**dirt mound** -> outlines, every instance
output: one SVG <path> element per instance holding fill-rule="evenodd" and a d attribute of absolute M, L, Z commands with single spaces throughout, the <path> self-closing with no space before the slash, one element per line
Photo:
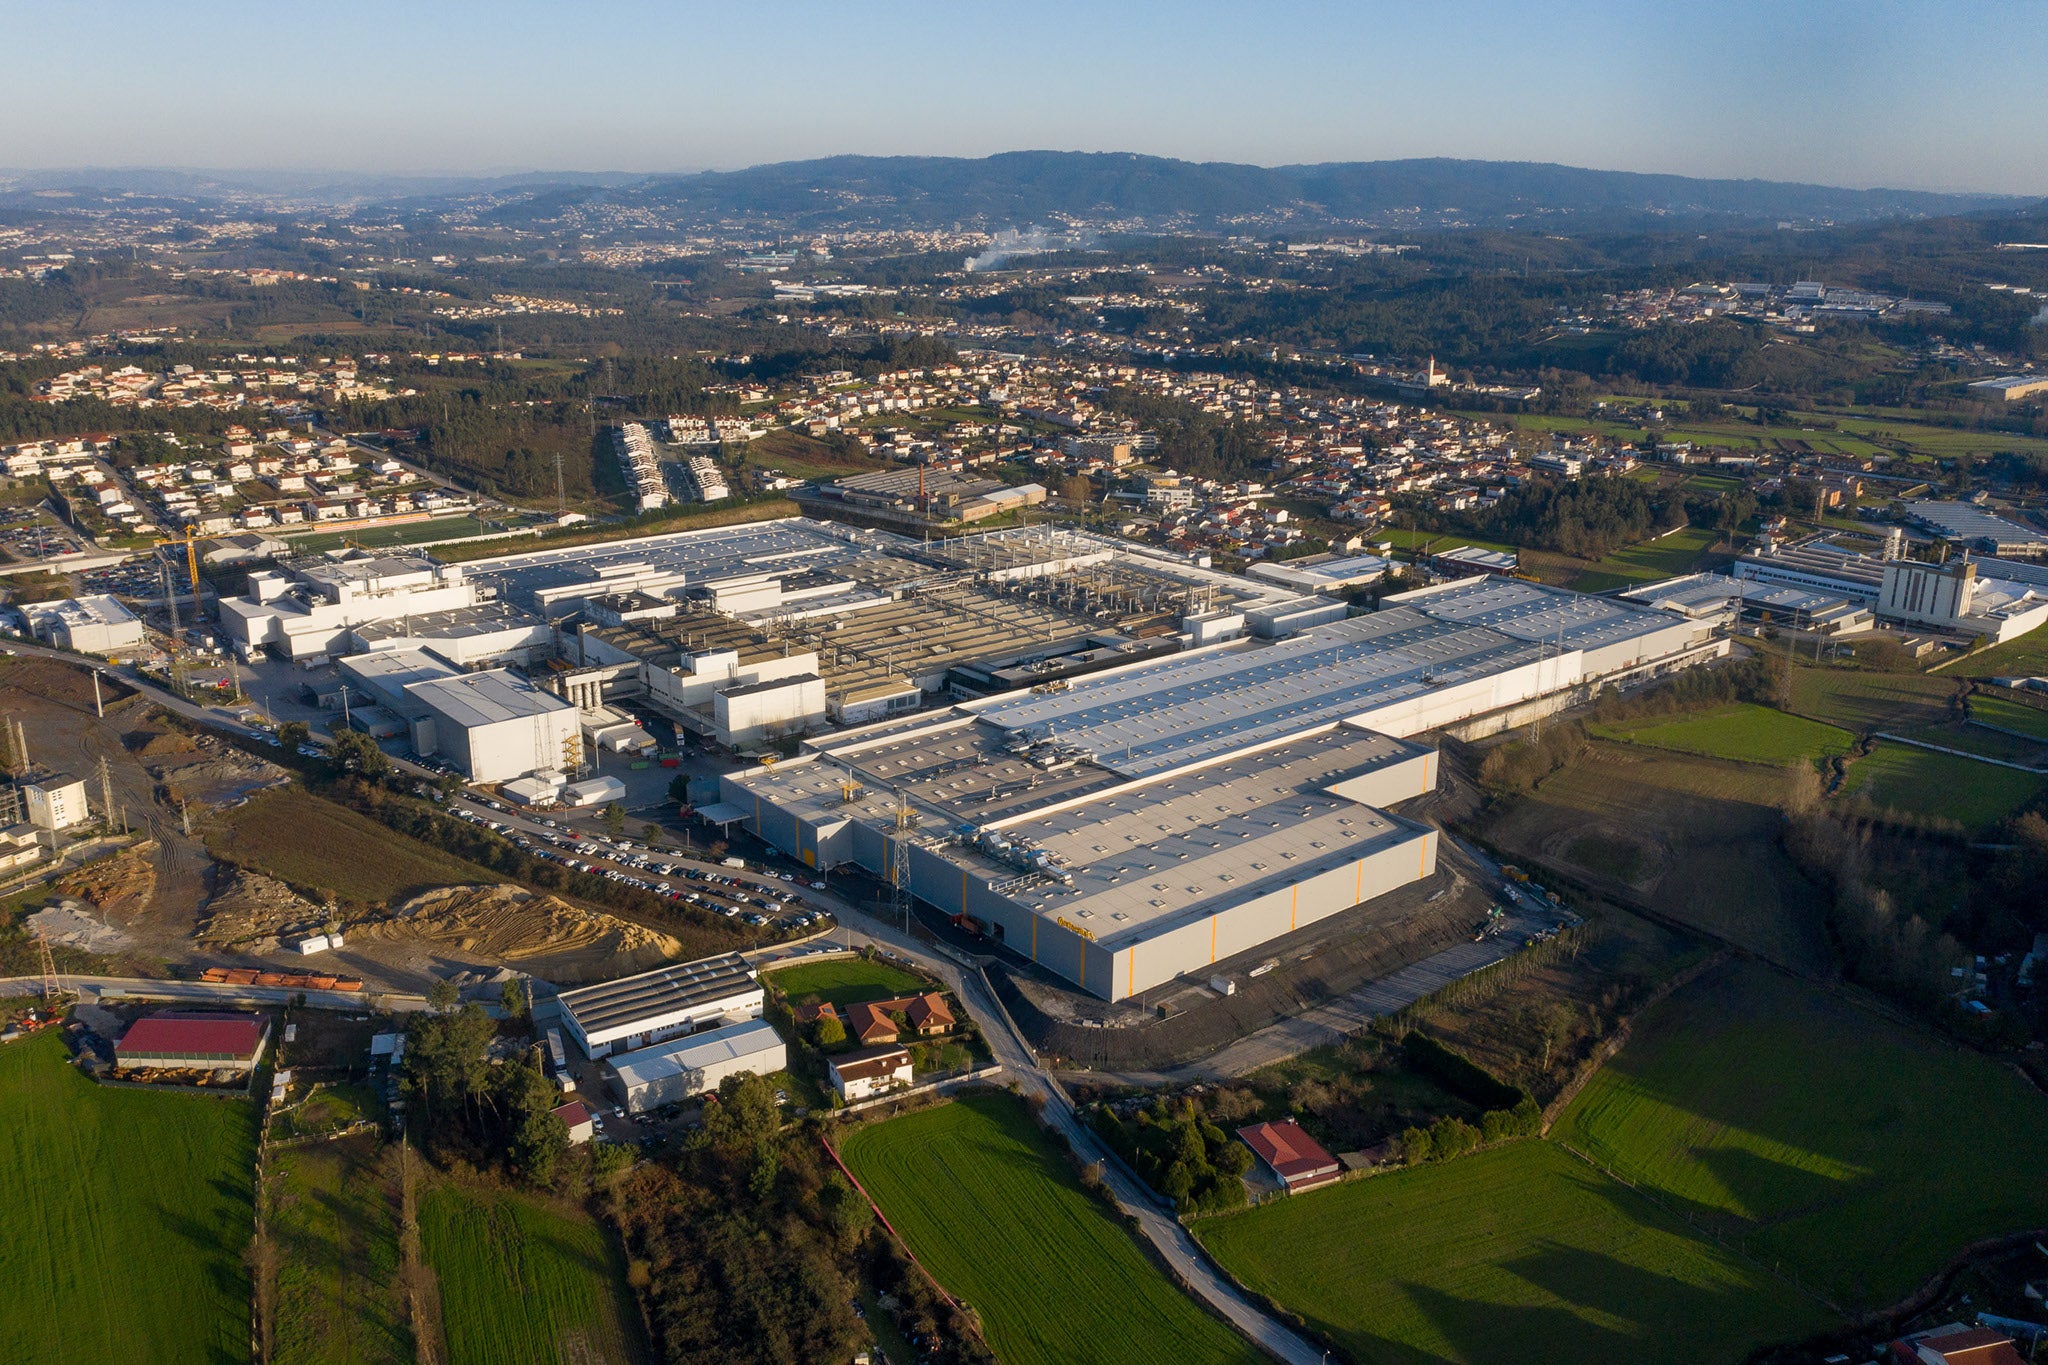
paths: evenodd
<path fill-rule="evenodd" d="M 193 752 L 196 748 L 194 741 L 183 732 L 146 729 L 137 729 L 122 736 L 123 746 L 130 752 L 143 757 L 162 757 Z"/>
<path fill-rule="evenodd" d="M 289 781 L 287 772 L 276 765 L 237 750 L 202 744 L 203 751 L 180 762 L 152 765 L 147 769 L 163 783 L 163 791 L 172 804 L 183 802 L 203 810 L 232 808 L 259 792 Z"/>
<path fill-rule="evenodd" d="M 147 908 L 158 885 L 158 873 L 155 861 L 156 845 L 154 841 L 145 841 L 107 858 L 77 868 L 58 879 L 57 889 L 66 895 L 88 902 L 103 912 L 123 916 L 133 915 Z"/>
<path fill-rule="evenodd" d="M 326 920 L 327 912 L 274 878 L 241 869 L 230 869 L 223 865 L 221 875 L 227 880 L 206 905 L 196 937 L 205 943 L 238 944 L 275 936 L 283 929 Z"/>
<path fill-rule="evenodd" d="M 65 901 L 30 915 L 26 922 L 31 930 L 53 943 L 100 954 L 117 952 L 131 945 L 129 936 L 91 916 L 76 901 Z"/>
<path fill-rule="evenodd" d="M 604 913 L 584 910 L 553 897 L 506 886 L 459 886 L 433 890 L 406 903 L 388 920 L 351 930 L 351 936 L 420 941 L 478 957 L 518 963 L 537 974 L 584 974 L 601 968 L 651 966 L 681 955 L 681 944 L 672 937 Z"/>

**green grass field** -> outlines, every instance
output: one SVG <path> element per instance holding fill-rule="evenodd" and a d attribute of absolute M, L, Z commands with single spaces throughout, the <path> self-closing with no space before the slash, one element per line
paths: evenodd
<path fill-rule="evenodd" d="M 1968 705 L 1969 718 L 1983 725 L 2028 736 L 2048 742 L 2048 710 L 2001 697 L 1978 694 L 1970 698 Z"/>
<path fill-rule="evenodd" d="M 505 878 L 416 840 L 294 785 L 267 792 L 229 812 L 207 832 L 207 848 L 217 857 L 261 871 L 302 889 L 325 888 L 345 902 L 367 905 L 392 904 L 416 892 L 437 886 L 499 882 Z"/>
<path fill-rule="evenodd" d="M 486 521 L 472 514 L 431 519 L 390 526 L 372 527 L 336 532 L 318 532 L 288 537 L 295 553 L 320 553 L 346 545 L 369 548 L 409 545 L 497 533 L 506 531 L 506 522 Z"/>
<path fill-rule="evenodd" d="M 249 1359 L 250 1282 L 245 1260 L 253 1230 L 254 1107 L 248 1100 L 100 1087 L 68 1066 L 62 1037 L 49 1031 L 0 1048 L 0 1287 L 0 1360 L 50 1360 L 245 1362 Z"/>
<path fill-rule="evenodd" d="M 2017 676 L 2048 676 L 2048 625 L 1964 659 L 1943 670 L 1945 674 L 1967 678 L 1983 678 Z"/>
<path fill-rule="evenodd" d="M 1373 532 L 1373 539 L 1390 542 L 1397 551 L 1418 551 L 1427 546 L 1431 553 L 1438 553 L 1462 546 L 1477 546 L 1481 548 L 1507 552 L 1517 552 L 1518 547 L 1504 543 L 1452 533 L 1392 528 L 1382 528 Z"/>
<path fill-rule="evenodd" d="M 1936 675 L 1863 671 L 1843 667 L 1794 667 L 1790 711 L 1861 734 L 1880 729 L 1897 732 L 1950 719 L 1949 700 L 1957 690 L 1956 682 Z"/>
<path fill-rule="evenodd" d="M 1851 1311 L 1902 1298 L 1965 1244 L 1982 1236 L 2048 1223 L 2048 1102 L 1997 1063 L 1900 1026 L 1762 968 L 1744 965 L 1716 972 L 1645 1017 L 1628 1046 L 1589 1084 L 1553 1130 L 1553 1136 L 1716 1227 L 1755 1256 L 1783 1262 Z"/>
<path fill-rule="evenodd" d="M 797 965 L 768 973 L 766 979 L 784 991 L 792 1002 L 814 995 L 838 1006 L 919 994 L 932 988 L 923 978 L 884 962 L 850 959 Z"/>
<path fill-rule="evenodd" d="M 1759 705 L 1740 703 L 1674 719 L 1656 717 L 1588 727 L 1595 736 L 1681 752 L 1782 767 L 1803 760 L 1810 762 L 1848 752 L 1855 740 L 1846 730 Z"/>
<path fill-rule="evenodd" d="M 1683 575 L 1701 569 L 1720 538 L 1718 533 L 1708 528 L 1687 527 L 1664 536 L 1625 548 L 1587 565 L 1571 586 L 1580 591 L 1601 592 Z"/>
<path fill-rule="evenodd" d="M 1993 1061 L 1949 1046 L 1761 966 L 1739 962 L 1714 972 L 1643 1016 L 1632 1039 L 1568 1108 L 1549 1137 L 1352 1183 L 1196 1223 L 1197 1235 L 1239 1280 L 1302 1314 L 1364 1361 L 1575 1361 L 1615 1356 L 1652 1361 L 1740 1360 L 1751 1348 L 1840 1324 L 1826 1300 L 1851 1314 L 1899 1299 L 1973 1239 L 2048 1223 L 2048 1101 Z"/>
<path fill-rule="evenodd" d="M 398 1280 L 400 1262 L 397 1190 L 385 1149 L 373 1134 L 335 1142 L 278 1149 L 271 1162 L 269 1227 L 278 1251 L 273 1360 L 279 1365 L 396 1365 L 414 1358 Z"/>
<path fill-rule="evenodd" d="M 1682 1221 L 1548 1142 L 1528 1140 L 1446 1163 L 1353 1182 L 1196 1223 L 1198 1238 L 1238 1281 L 1294 1310 L 1363 1362 L 1572 1362 L 1612 1357 L 1677 1365 L 1711 1359 L 1737 1360 L 1752 1347 L 1809 1333 L 1827 1323 L 1826 1313 L 1768 1274 L 1689 1233 Z"/>
<path fill-rule="evenodd" d="M 440 1183 L 428 1189 L 418 1202 L 422 1253 L 438 1282 L 443 1332 L 451 1365 L 553 1365 L 557 1362 L 632 1362 L 645 1359 L 636 1310 L 628 1298 L 621 1260 L 596 1224 L 586 1218 L 562 1214 L 511 1192 L 485 1192 Z"/>
<path fill-rule="evenodd" d="M 1174 1286 L 1081 1186 L 1064 1158 L 1012 1095 L 981 1091 L 944 1105 L 858 1129 L 843 1144 L 846 1162 L 917 1256 L 945 1287 L 979 1314 L 990 1344 L 1005 1365 L 1104 1365 L 1169 1360 L 1178 1365 L 1257 1361 L 1263 1357 Z"/>
<path fill-rule="evenodd" d="M 1883 741 L 1851 765 L 1840 794 L 1868 798 L 1874 805 L 1911 814 L 1956 820 L 1969 830 L 1981 831 L 2008 817 L 2041 791 L 2046 780 L 2037 775 L 1970 759 Z"/>

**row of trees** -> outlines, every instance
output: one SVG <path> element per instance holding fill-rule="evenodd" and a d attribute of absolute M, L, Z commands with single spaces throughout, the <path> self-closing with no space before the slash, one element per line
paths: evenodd
<path fill-rule="evenodd" d="M 784 1132 L 771 1085 L 752 1074 L 725 1079 L 701 1126 L 671 1157 L 640 1165 L 613 1187 L 607 1206 L 627 1245 L 630 1271 L 665 1359 L 758 1363 L 850 1359 L 867 1338 L 854 1309 L 865 1277 L 897 1299 L 896 1316 L 927 1360 L 962 1365 L 992 1362 L 965 1319 L 930 1290 L 876 1229 L 871 1208 L 824 1151 L 821 1131 L 808 1123 Z"/>
<path fill-rule="evenodd" d="M 1123 1121 L 1107 1106 L 1097 1107 L 1093 1121 L 1099 1133 L 1148 1185 L 1186 1211 L 1213 1212 L 1242 1206 L 1247 1200 L 1242 1178 L 1252 1165 L 1252 1152 L 1204 1114 L 1192 1096 L 1173 1101 L 1162 1095 L 1152 1106 Z"/>

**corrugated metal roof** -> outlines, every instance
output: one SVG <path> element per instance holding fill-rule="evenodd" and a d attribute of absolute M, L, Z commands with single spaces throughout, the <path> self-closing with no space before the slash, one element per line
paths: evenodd
<path fill-rule="evenodd" d="M 434 679 L 412 685 L 408 693 L 459 725 L 467 727 L 484 726 L 572 708 L 570 703 L 502 669 L 487 672 Z"/>
<path fill-rule="evenodd" d="M 268 1020 L 261 1016 L 229 1013 L 163 1012 L 134 1021 L 116 1045 L 118 1058 L 158 1056 L 194 1056 L 247 1058 L 253 1055 L 268 1030 Z"/>
<path fill-rule="evenodd" d="M 659 968 L 645 973 L 562 993 L 558 998 L 563 1011 L 573 1017 L 587 1037 L 597 1032 L 615 1030 L 626 1023 L 672 1013 L 760 988 L 750 965 L 736 952 Z"/>
<path fill-rule="evenodd" d="M 787 1045 L 772 1024 L 763 1019 L 718 1028 L 615 1057 L 610 1063 L 628 1089 L 691 1071 L 700 1071 L 717 1064 L 762 1059 Z"/>

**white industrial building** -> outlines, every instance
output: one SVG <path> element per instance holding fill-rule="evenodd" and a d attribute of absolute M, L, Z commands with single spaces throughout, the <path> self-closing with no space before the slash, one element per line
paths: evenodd
<path fill-rule="evenodd" d="M 1345 556 L 1322 554 L 1279 562 L 1260 562 L 1252 564 L 1247 571 L 1250 575 L 1276 582 L 1306 593 L 1338 592 L 1371 585 L 1384 576 L 1389 566 L 1388 561 L 1376 555 L 1365 554 Z"/>
<path fill-rule="evenodd" d="M 32 634 L 58 647 L 89 654 L 108 655 L 140 647 L 144 640 L 144 626 L 140 619 L 111 595 L 97 595 L 24 606 Z"/>
<path fill-rule="evenodd" d="M 417 682 L 406 690 L 428 713 L 412 723 L 413 749 L 422 755 L 439 755 L 458 766 L 473 782 L 500 782 L 573 761 L 580 748 L 580 730 L 576 708 L 509 670 L 493 670 Z"/>
<path fill-rule="evenodd" d="M 1901 558 L 1867 556 L 1816 539 L 1801 545 L 1772 547 L 1745 555 L 1730 567 L 1737 579 L 1865 604 L 1880 623 L 1938 631 L 1955 636 L 2005 641 L 2048 623 L 2048 565 L 1966 554 L 1943 565 Z"/>
<path fill-rule="evenodd" d="M 1675 670 L 1728 652 L 1710 622 L 1502 578 L 1476 578 L 1400 595 L 1374 615 L 1317 625 L 1281 640 L 1242 639 L 1112 669 L 1059 688 L 1013 692 L 812 742 L 798 759 L 723 778 L 718 812 L 815 869 L 854 864 L 949 915 L 966 916 L 1004 946 L 1104 999 L 1132 997 L 1427 876 L 1435 869 L 1437 831 L 1388 810 L 1436 787 L 1436 752 L 1403 737 L 1546 697 L 1585 695 L 1606 681 Z"/>
<path fill-rule="evenodd" d="M 1277 584 L 1218 573 L 1178 557 L 1083 532 L 1037 527 L 931 543 L 804 518 L 502 557 L 469 565 L 470 575 L 504 602 L 561 624 L 564 657 L 573 666 L 555 685 L 587 712 L 614 700 L 643 702 L 710 743 L 743 749 L 917 710 L 934 697 L 988 692 L 1091 672 L 1181 648 L 1249 634 L 1276 636 L 1344 616 L 1346 604 Z"/>
<path fill-rule="evenodd" d="M 714 1090 L 728 1077 L 747 1073 L 768 1076 L 787 1068 L 787 1046 L 775 1027 L 765 1018 L 727 1025 L 612 1057 L 607 1063 L 608 1081 L 626 1111 L 637 1114 Z"/>
<path fill-rule="evenodd" d="M 251 574 L 245 595 L 219 601 L 220 622 L 245 659 L 264 649 L 295 661 L 317 660 L 347 652 L 353 632 L 361 628 L 431 616 L 477 606 L 484 598 L 459 565 L 441 565 L 419 555 L 356 552 L 296 562 Z"/>
<path fill-rule="evenodd" d="M 476 782 L 503 782 L 537 772 L 573 769 L 582 759 L 580 717 L 574 705 L 505 669 L 465 673 L 427 651 L 393 649 L 345 657 L 338 665 L 345 682 L 366 692 L 397 725 L 380 727 L 374 714 L 358 711 L 350 719 L 374 735 L 382 728 L 402 731 L 417 754 L 444 757 Z"/>
<path fill-rule="evenodd" d="M 1971 502 L 1921 500 L 1905 503 L 1905 519 L 1914 525 L 1951 541 L 1996 555 L 2032 555 L 2048 551 L 2048 532 L 1993 514 Z"/>
<path fill-rule="evenodd" d="M 87 822 L 90 816 L 84 781 L 61 776 L 50 776 L 22 783 L 22 787 L 28 823 L 42 830 L 59 831 Z"/>
<path fill-rule="evenodd" d="M 585 1054 L 593 1059 L 631 1051 L 709 1026 L 761 1018 L 766 993 L 750 965 L 737 952 L 663 967 L 629 977 L 564 992 L 556 998 L 564 1026 Z"/>

